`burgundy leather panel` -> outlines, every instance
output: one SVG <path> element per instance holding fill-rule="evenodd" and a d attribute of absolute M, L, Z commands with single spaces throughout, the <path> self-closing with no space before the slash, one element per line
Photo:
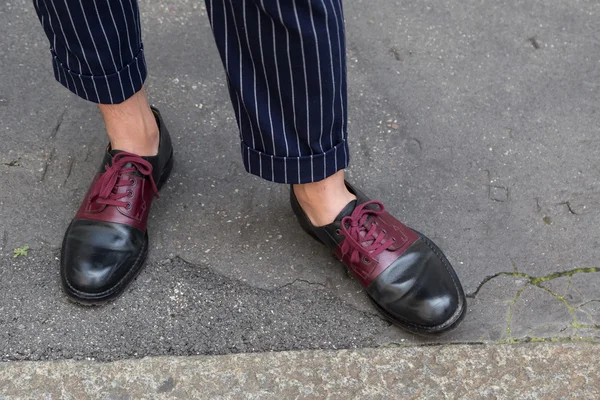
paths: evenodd
<path fill-rule="evenodd" d="M 372 281 L 404 253 L 419 237 L 419 235 L 399 221 L 387 212 L 377 216 L 373 216 L 368 223 L 367 229 L 369 229 L 373 223 L 377 222 L 379 228 L 385 231 L 389 237 L 393 237 L 396 241 L 396 243 L 376 257 L 368 259 L 361 257 L 358 263 L 351 262 L 351 254 L 342 254 L 341 249 L 341 242 L 334 251 L 335 255 L 349 268 L 364 287 L 369 286 Z M 362 231 L 360 236 L 364 237 L 366 232 Z"/>
<path fill-rule="evenodd" d="M 153 197 L 153 193 L 151 185 L 147 178 L 143 178 L 133 174 L 123 174 L 121 179 L 125 180 L 129 179 L 132 183 L 131 185 L 118 187 L 116 193 L 129 193 L 129 196 L 119 200 L 130 203 L 132 207 L 121 207 L 109 206 L 92 201 L 90 196 L 93 191 L 94 186 L 98 184 L 98 180 L 101 174 L 97 174 L 92 183 L 78 211 L 75 216 L 75 219 L 83 219 L 119 223 L 133 226 L 143 231 L 146 231 L 146 225 Z"/>

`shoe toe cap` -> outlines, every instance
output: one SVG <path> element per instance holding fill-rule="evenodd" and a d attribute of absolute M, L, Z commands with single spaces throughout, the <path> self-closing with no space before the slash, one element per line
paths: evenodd
<path fill-rule="evenodd" d="M 123 279 L 140 256 L 141 250 L 145 251 L 144 232 L 126 225 L 106 222 L 79 220 L 74 220 L 65 236 L 61 260 L 61 275 L 64 287 L 71 293 L 75 292 L 79 295 L 97 295 L 109 291 Z"/>
<path fill-rule="evenodd" d="M 444 331 L 453 326 L 462 316 L 465 305 L 465 300 L 463 290 L 456 274 L 440 250 L 427 238 L 421 237 L 404 253 L 375 279 L 367 288 L 367 292 L 383 314 L 387 316 L 392 322 L 414 331 L 435 333 Z"/>

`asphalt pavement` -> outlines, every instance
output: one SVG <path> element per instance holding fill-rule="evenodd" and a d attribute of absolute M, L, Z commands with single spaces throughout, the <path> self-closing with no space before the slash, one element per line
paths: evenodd
<path fill-rule="evenodd" d="M 97 107 L 80 100 L 54 81 L 47 41 L 29 0 L 13 0 L 0 4 L 0 302 L 0 360 L 114 360 L 147 356 L 219 354 L 312 349 L 347 349 L 379 346 L 472 343 L 505 344 L 528 342 L 596 342 L 600 337 L 599 257 L 600 253 L 600 134 L 600 3 L 596 0 L 510 0 L 346 1 L 351 161 L 348 178 L 371 195 L 382 200 L 396 217 L 434 239 L 451 260 L 469 296 L 468 313 L 459 329 L 442 337 L 420 338 L 393 327 L 378 316 L 359 286 L 329 253 L 301 231 L 288 204 L 288 187 L 263 181 L 244 172 L 239 151 L 238 136 L 221 65 L 201 0 L 141 1 L 145 48 L 150 71 L 147 83 L 151 101 L 160 108 L 172 134 L 176 153 L 175 171 L 154 206 L 149 225 L 151 250 L 147 266 L 123 297 L 100 308 L 84 308 L 68 303 L 59 286 L 58 257 L 62 236 L 96 171 L 107 141 Z M 26 245 L 28 255 L 12 256 Z"/>

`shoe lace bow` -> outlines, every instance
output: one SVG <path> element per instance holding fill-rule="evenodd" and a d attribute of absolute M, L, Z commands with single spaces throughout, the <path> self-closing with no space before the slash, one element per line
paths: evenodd
<path fill-rule="evenodd" d="M 380 201 L 373 200 L 357 206 L 350 216 L 344 217 L 341 222 L 341 232 L 345 237 L 341 247 L 342 254 L 350 254 L 350 261 L 353 263 L 359 263 L 362 256 L 365 263 L 376 257 L 391 246 L 397 241 L 394 238 L 389 236 L 385 230 L 381 228 L 375 219 L 368 227 L 369 220 L 385 212 L 385 207 Z M 375 209 L 367 208 L 370 204 L 378 207 Z"/>
<path fill-rule="evenodd" d="M 126 152 L 122 152 L 115 155 L 112 160 L 112 165 L 105 165 L 105 171 L 101 176 L 90 197 L 91 201 L 95 201 L 100 204 L 102 204 L 119 207 L 128 207 L 128 202 L 120 200 L 131 195 L 129 191 L 122 193 L 117 193 L 119 187 L 131 186 L 134 182 L 133 179 L 126 178 L 122 175 L 138 171 L 141 175 L 149 177 L 154 194 L 158 197 L 158 190 L 152 175 L 152 167 L 151 163 L 137 155 Z"/>

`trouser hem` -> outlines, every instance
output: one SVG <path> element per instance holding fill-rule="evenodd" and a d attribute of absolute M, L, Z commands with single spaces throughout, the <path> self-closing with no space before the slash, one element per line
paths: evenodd
<path fill-rule="evenodd" d="M 278 183 L 295 184 L 301 184 L 315 182 L 322 180 L 334 174 L 340 170 L 347 168 L 349 163 L 349 147 L 346 139 L 334 147 L 324 153 L 314 154 L 308 156 L 292 157 L 280 157 L 261 152 L 251 148 L 242 142 L 241 147 L 243 160 L 246 171 L 267 180 Z"/>
<path fill-rule="evenodd" d="M 70 69 L 57 57 L 56 53 L 52 52 L 53 60 L 53 67 L 56 80 L 76 95 L 84 99 L 95 103 L 104 104 L 117 104 L 123 102 L 141 89 L 145 80 L 147 75 L 147 71 L 143 48 L 142 47 L 131 61 L 122 68 L 114 73 L 102 75 L 84 75 L 76 72 Z"/>

